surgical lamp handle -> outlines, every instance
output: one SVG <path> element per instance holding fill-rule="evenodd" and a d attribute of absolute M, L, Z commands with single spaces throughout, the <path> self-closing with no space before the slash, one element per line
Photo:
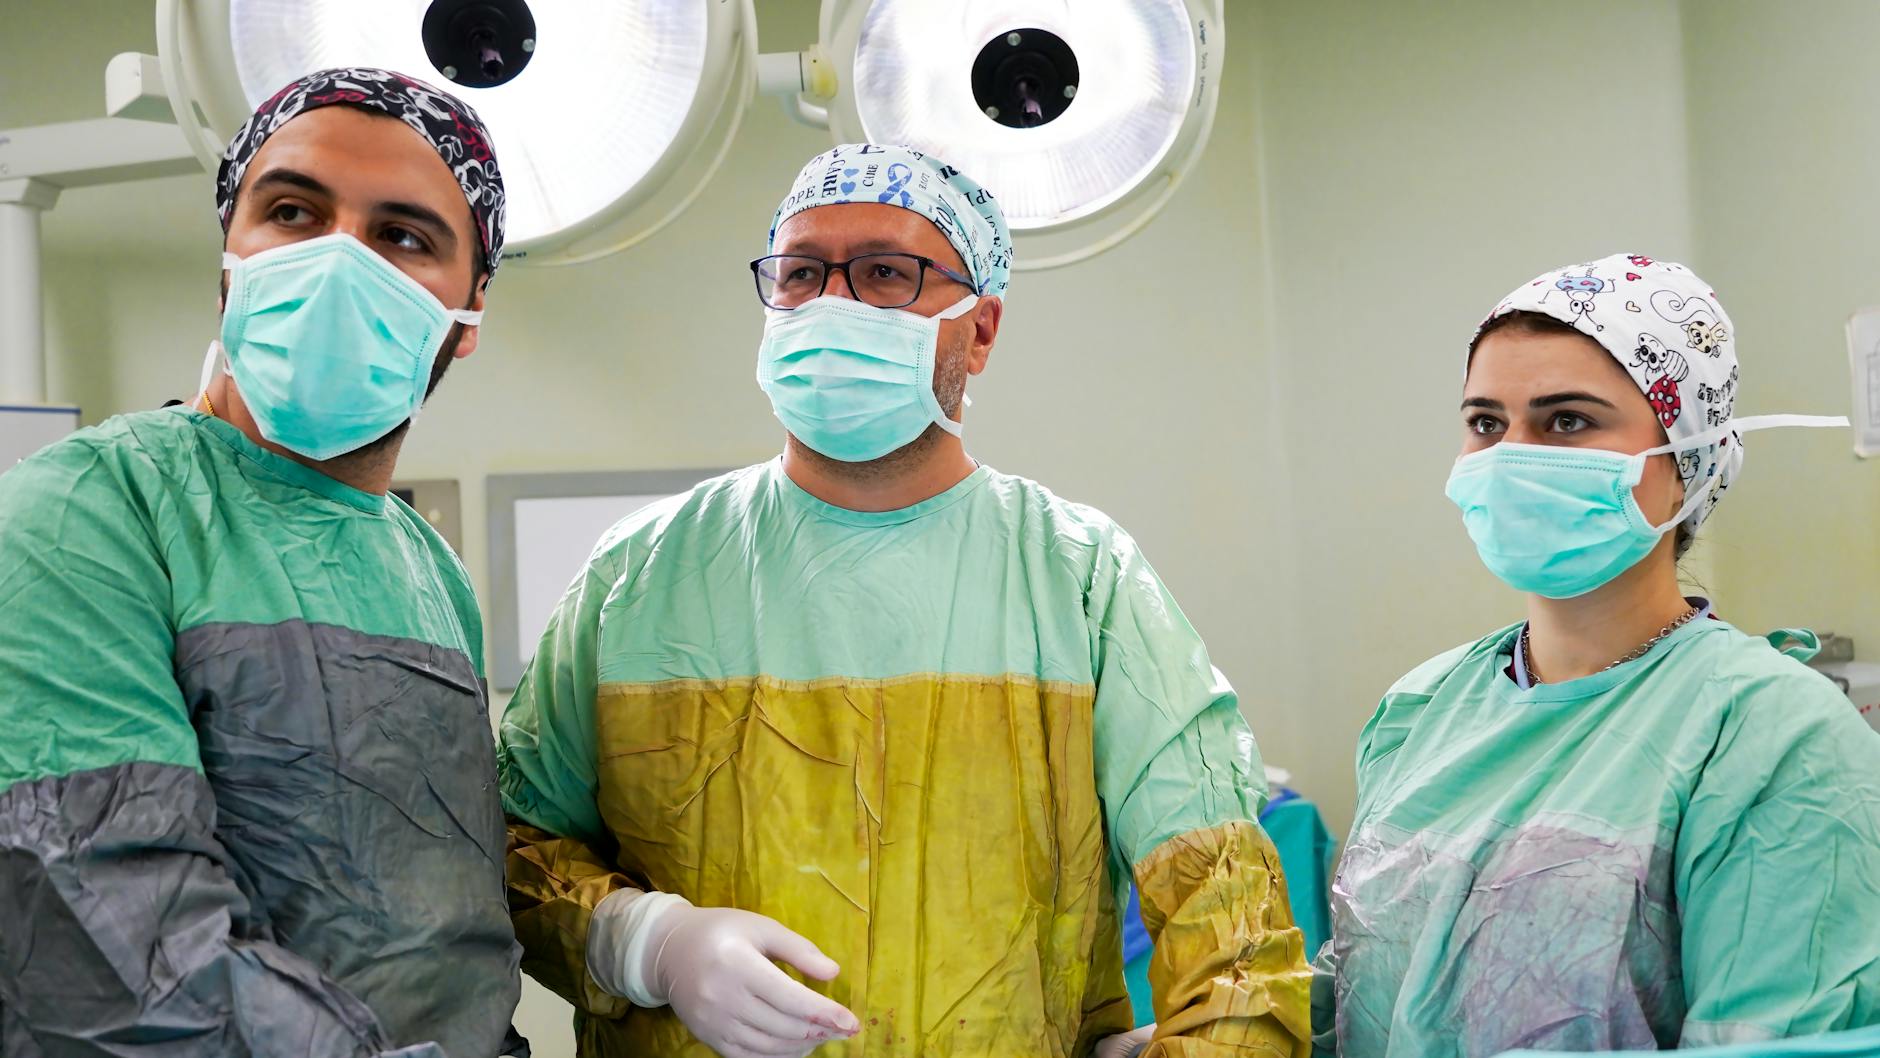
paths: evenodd
<path fill-rule="evenodd" d="M 196 93 L 187 68 L 180 58 L 182 10 L 188 0 L 158 0 L 156 7 L 156 27 L 159 57 L 165 92 L 169 99 L 176 122 L 191 150 L 212 174 L 218 170 L 223 152 L 223 144 L 215 141 L 196 118 Z"/>

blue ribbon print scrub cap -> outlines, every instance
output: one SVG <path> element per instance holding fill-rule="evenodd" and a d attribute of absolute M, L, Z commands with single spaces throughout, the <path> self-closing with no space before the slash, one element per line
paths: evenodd
<path fill-rule="evenodd" d="M 938 227 L 959 254 L 979 294 L 1003 297 L 1008 287 L 1013 257 L 1011 235 L 1002 211 L 992 194 L 958 169 L 908 147 L 845 143 L 817 156 L 803 167 L 772 220 L 766 252 L 774 252 L 778 229 L 792 216 L 819 206 L 854 203 L 878 203 L 898 206 L 925 216 Z"/>
<path fill-rule="evenodd" d="M 1602 345 L 1628 373 L 1646 396 L 1672 444 L 1680 444 L 1733 423 L 1739 375 L 1734 328 L 1712 289 L 1685 266 L 1635 254 L 1622 254 L 1545 273 L 1506 296 L 1481 325 L 1513 312 L 1535 312 L 1570 325 Z M 1675 453 L 1687 497 L 1714 474 L 1718 478 L 1708 497 L 1684 521 L 1685 528 L 1696 531 L 1740 472 L 1744 457 L 1741 437 L 1733 430 L 1716 442 Z"/>

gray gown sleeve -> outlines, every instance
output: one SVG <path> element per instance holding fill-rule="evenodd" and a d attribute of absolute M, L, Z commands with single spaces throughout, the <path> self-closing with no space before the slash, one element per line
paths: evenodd
<path fill-rule="evenodd" d="M 378 1020 L 362 1002 L 280 945 L 215 835 L 216 805 L 199 763 L 199 745 L 174 677 L 169 578 L 155 541 L 151 512 L 102 459 L 80 442 L 65 442 L 0 476 L 0 847 L 0 1052 L 10 1058 L 271 1058 L 279 1056 L 442 1058 L 434 1044 L 392 1053 Z"/>

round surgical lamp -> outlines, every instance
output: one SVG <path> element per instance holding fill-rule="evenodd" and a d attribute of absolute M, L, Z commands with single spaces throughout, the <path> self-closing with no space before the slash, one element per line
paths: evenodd
<path fill-rule="evenodd" d="M 756 21 L 750 0 L 157 0 L 157 28 L 164 80 L 177 115 L 196 153 L 213 173 L 227 139 L 261 101 L 302 74 L 335 65 L 388 68 L 442 87 L 470 103 L 490 126 L 508 194 L 506 259 L 555 264 L 589 261 L 640 242 L 678 215 L 700 191 L 729 148 L 755 82 Z"/>
<path fill-rule="evenodd" d="M 1221 0 L 823 0 L 820 36 L 840 82 L 827 107 L 829 123 L 838 140 L 901 143 L 927 150 L 968 172 L 997 195 L 1018 242 L 1017 269 L 1042 269 L 1073 263 L 1115 246 L 1148 223 L 1199 159 L 1217 108 L 1223 42 Z"/>

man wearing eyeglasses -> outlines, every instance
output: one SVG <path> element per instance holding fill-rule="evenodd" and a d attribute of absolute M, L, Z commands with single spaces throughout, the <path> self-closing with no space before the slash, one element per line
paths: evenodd
<path fill-rule="evenodd" d="M 1132 1027 L 1121 962 L 1119 913 L 1133 879 L 1156 947 L 1154 1056 L 1306 1055 L 1308 976 L 1273 846 L 1257 824 L 1264 775 L 1234 694 L 1130 537 L 1101 513 L 976 463 L 961 442 L 968 379 L 985 371 L 1000 327 L 1012 256 L 1009 233 L 994 197 L 956 169 L 907 148 L 845 144 L 809 162 L 774 218 L 768 254 L 751 265 L 766 318 L 756 374 L 787 432 L 782 455 L 631 515 L 610 532 L 561 602 L 501 726 L 501 785 L 511 822 L 508 885 L 526 970 L 576 1004 L 582 1054 L 749 1058 L 810 1053 L 938 1058 L 1135 1054 L 1150 1034 Z"/>

